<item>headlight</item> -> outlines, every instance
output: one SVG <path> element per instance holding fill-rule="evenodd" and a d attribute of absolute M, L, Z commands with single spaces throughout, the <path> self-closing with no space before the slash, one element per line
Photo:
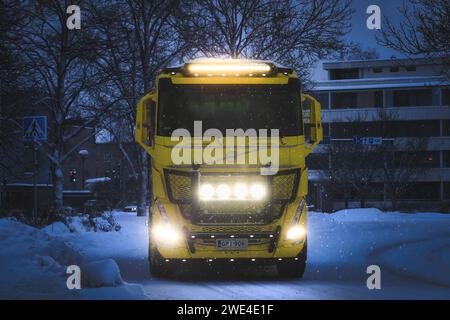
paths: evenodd
<path fill-rule="evenodd" d="M 290 227 L 288 230 L 286 237 L 287 240 L 303 240 L 306 234 L 306 230 L 303 226 L 299 225 L 297 225 Z"/>
<path fill-rule="evenodd" d="M 237 199 L 244 200 L 247 198 L 248 194 L 248 188 L 245 184 L 241 183 L 239 183 L 235 185 L 234 190 L 234 194 Z"/>
<path fill-rule="evenodd" d="M 246 182 L 228 183 L 225 182 L 216 184 L 214 183 L 204 183 L 200 184 L 198 191 L 199 200 L 202 201 L 259 201 L 264 199 L 267 195 L 267 186 L 263 183 L 244 183 Z"/>
<path fill-rule="evenodd" d="M 266 188 L 261 184 L 253 184 L 250 189 L 250 193 L 252 198 L 256 200 L 259 200 L 265 197 L 266 192 Z"/>
<path fill-rule="evenodd" d="M 154 226 L 152 232 L 153 237 L 160 243 L 162 244 L 171 246 L 176 245 L 181 241 L 182 237 L 181 232 L 177 229 L 167 223 L 162 223 L 164 224 L 159 224 Z"/>
<path fill-rule="evenodd" d="M 229 186 L 224 184 L 222 184 L 217 187 L 217 192 L 218 198 L 222 200 L 226 200 L 230 198 L 231 191 Z"/>
<path fill-rule="evenodd" d="M 200 199 L 204 200 L 208 200 L 212 198 L 214 195 L 215 191 L 213 186 L 209 184 L 205 184 L 201 186 L 199 190 L 199 195 Z"/>

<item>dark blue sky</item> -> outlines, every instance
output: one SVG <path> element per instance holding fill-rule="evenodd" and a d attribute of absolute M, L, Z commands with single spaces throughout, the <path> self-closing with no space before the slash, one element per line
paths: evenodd
<path fill-rule="evenodd" d="M 381 58 L 390 58 L 391 56 L 402 57 L 402 54 L 378 44 L 376 40 L 376 36 L 381 31 L 377 30 L 369 30 L 366 25 L 367 18 L 371 15 L 366 13 L 367 7 L 371 5 L 378 5 L 381 10 L 381 27 L 383 30 L 383 25 L 386 17 L 395 22 L 397 22 L 401 19 L 401 15 L 397 10 L 403 6 L 403 0 L 353 0 L 352 4 L 354 11 L 352 18 L 352 27 L 350 32 L 347 36 L 347 40 L 360 43 L 362 47 L 366 49 L 371 48 L 375 48 L 379 53 Z M 319 62 L 312 72 L 312 76 L 313 80 L 326 80 L 327 74 L 323 71 L 321 62 Z"/>
<path fill-rule="evenodd" d="M 369 47 L 377 49 L 380 54 L 380 58 L 388 58 L 392 55 L 399 57 L 401 54 L 377 44 L 375 37 L 379 32 L 378 30 L 369 30 L 366 25 L 366 20 L 370 15 L 366 13 L 367 7 L 371 5 L 378 5 L 381 10 L 381 29 L 386 17 L 394 21 L 398 21 L 401 17 L 397 9 L 399 7 L 403 7 L 403 0 L 353 0 L 352 6 L 355 12 L 354 12 L 352 20 L 352 30 L 347 36 L 349 40 L 360 43 L 365 48 Z"/>

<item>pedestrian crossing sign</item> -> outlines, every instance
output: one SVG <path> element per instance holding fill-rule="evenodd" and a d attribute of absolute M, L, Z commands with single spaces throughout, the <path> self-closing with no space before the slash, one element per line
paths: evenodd
<path fill-rule="evenodd" d="M 29 116 L 23 118 L 23 141 L 43 141 L 47 140 L 47 116 Z"/>

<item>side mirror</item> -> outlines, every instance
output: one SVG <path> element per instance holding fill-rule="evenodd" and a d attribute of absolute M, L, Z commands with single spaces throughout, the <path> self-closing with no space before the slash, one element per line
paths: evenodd
<path fill-rule="evenodd" d="M 135 139 L 137 143 L 138 143 L 151 155 L 153 150 L 154 144 L 154 134 L 156 119 L 156 105 L 153 94 L 148 94 L 141 99 L 138 103 L 137 108 L 136 118 Z"/>
<path fill-rule="evenodd" d="M 322 141 L 323 135 L 323 131 L 321 121 L 321 106 L 319 102 L 313 97 L 309 95 L 305 94 L 301 94 L 302 107 L 307 102 L 309 106 L 309 110 L 303 110 L 304 118 L 309 118 L 308 125 L 309 123 L 309 133 L 310 143 L 306 146 L 308 154 Z"/>

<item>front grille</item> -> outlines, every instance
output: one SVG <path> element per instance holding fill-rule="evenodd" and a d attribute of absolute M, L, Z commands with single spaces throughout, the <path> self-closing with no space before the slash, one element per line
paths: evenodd
<path fill-rule="evenodd" d="M 215 233 L 255 233 L 267 231 L 272 231 L 273 228 L 270 225 L 269 227 L 265 226 L 247 225 L 209 225 L 197 226 L 193 225 L 190 232 L 196 233 L 194 232 Z"/>
<path fill-rule="evenodd" d="M 210 224 L 224 223 L 263 224 L 281 216 L 286 204 L 292 201 L 295 197 L 297 192 L 300 175 L 299 170 L 286 170 L 278 172 L 276 175 L 266 177 L 270 192 L 269 200 L 260 203 L 224 201 L 217 201 L 199 204 L 196 200 L 195 196 L 195 192 L 198 180 L 196 172 L 166 169 L 165 174 L 167 192 L 170 200 L 179 205 L 182 213 L 186 218 L 191 219 L 195 218 L 197 223 Z M 208 178 L 213 179 L 211 174 L 203 173 L 202 178 Z M 246 174 L 233 174 L 236 176 L 245 178 Z"/>
<path fill-rule="evenodd" d="M 165 169 L 165 178 L 169 199 L 173 202 L 178 204 L 183 203 L 191 203 L 193 198 L 193 191 L 196 179 L 196 175 L 192 172 L 186 171 L 173 170 Z"/>
<path fill-rule="evenodd" d="M 276 201 L 282 202 L 291 201 L 295 198 L 295 194 L 297 189 L 298 181 L 298 170 L 294 170 L 296 171 L 282 172 L 279 174 L 273 176 L 272 181 L 272 199 Z"/>

